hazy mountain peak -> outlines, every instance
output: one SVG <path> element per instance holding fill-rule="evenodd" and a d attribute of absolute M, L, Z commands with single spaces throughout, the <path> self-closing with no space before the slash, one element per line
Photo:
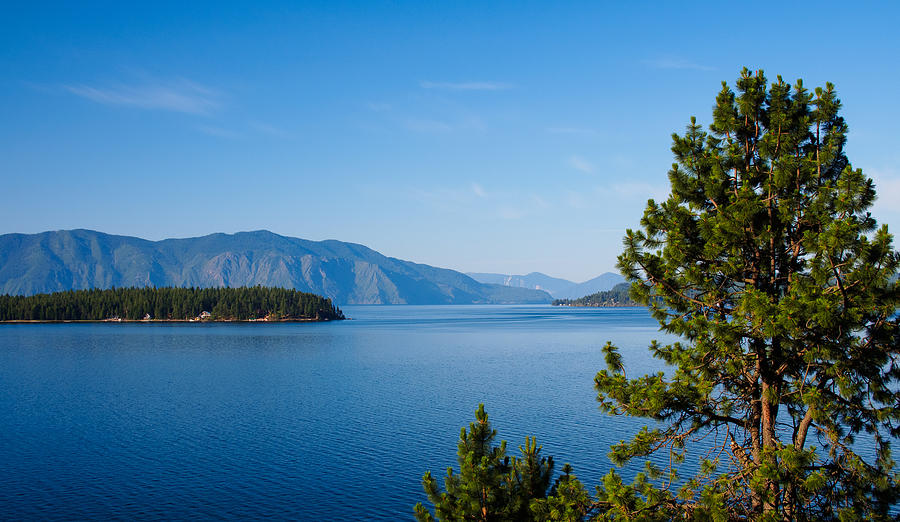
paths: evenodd
<path fill-rule="evenodd" d="M 625 280 L 622 276 L 611 272 L 607 272 L 582 283 L 577 283 L 561 278 L 557 278 L 538 272 L 532 272 L 526 275 L 514 275 L 491 273 L 468 273 L 469 276 L 482 283 L 499 284 L 511 287 L 534 289 L 546 291 L 555 298 L 576 298 L 602 291 L 609 290 Z"/>

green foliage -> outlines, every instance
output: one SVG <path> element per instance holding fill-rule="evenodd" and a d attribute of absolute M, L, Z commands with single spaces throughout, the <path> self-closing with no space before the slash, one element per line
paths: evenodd
<path fill-rule="evenodd" d="M 183 320 L 198 317 L 204 311 L 211 312 L 211 320 L 241 320 L 269 318 L 308 319 L 332 320 L 344 318 L 343 313 L 327 298 L 290 289 L 261 287 L 221 288 L 118 288 L 69 291 L 29 296 L 0 296 L 0 321 L 31 320 L 41 321 L 100 320 L 119 318 L 126 320 L 141 320 L 148 316 L 157 320 Z"/>
<path fill-rule="evenodd" d="M 541 448 L 533 437 L 527 437 L 524 446 L 518 447 L 522 456 L 510 458 L 506 454 L 506 440 L 494 445 L 497 432 L 492 428 L 481 403 L 476 413 L 476 422 L 461 430 L 457 454 L 459 474 L 449 467 L 444 478 L 444 492 L 440 488 L 436 480 L 429 471 L 423 476 L 423 485 L 429 500 L 434 506 L 433 514 L 420 502 L 415 507 L 416 518 L 421 521 L 438 520 L 576 520 L 569 515 L 586 512 L 587 508 L 580 510 L 578 502 L 587 503 L 590 497 L 581 484 L 570 474 L 571 468 L 566 464 L 564 478 L 560 477 L 547 499 L 554 465 L 553 457 L 540 457 Z"/>
<path fill-rule="evenodd" d="M 531 502 L 532 519 L 542 521 L 579 521 L 585 519 L 596 505 L 587 490 L 572 472 L 571 466 L 567 463 L 563 467 L 563 474 L 558 478 L 546 499 L 536 499 Z"/>
<path fill-rule="evenodd" d="M 576 306 L 599 307 L 631 306 L 635 306 L 639 305 L 629 296 L 630 284 L 626 282 L 618 284 L 608 291 L 602 291 L 576 299 L 556 299 L 551 303 L 555 306 Z"/>
<path fill-rule="evenodd" d="M 684 135 L 672 135 L 676 162 L 669 173 L 672 194 L 662 203 L 649 200 L 639 230 L 627 230 L 618 267 L 631 283 L 631 296 L 648 307 L 665 332 L 681 336 L 686 341 L 663 346 L 653 342 L 650 352 L 673 367 L 670 372 L 628 379 L 614 346 L 604 348 L 609 368 L 596 374 L 595 383 L 602 411 L 653 419 L 655 426 L 614 447 L 610 456 L 616 464 L 662 451 L 669 454 L 673 468 L 663 473 L 641 474 L 629 485 L 612 471 L 597 492 L 606 519 L 688 518 L 710 520 L 745 517 L 762 520 L 885 519 L 900 495 L 889 442 L 900 434 L 900 338 L 897 315 L 900 293 L 896 279 L 899 258 L 886 227 L 878 228 L 868 209 L 876 196 L 872 181 L 851 166 L 844 153 L 847 126 L 839 114 L 840 103 L 831 84 L 810 93 L 799 80 L 793 88 L 779 77 L 770 86 L 761 71 L 754 74 L 744 69 L 733 92 L 724 82 L 707 132 L 693 118 Z M 697 473 L 683 481 L 673 469 L 687 457 L 702 461 Z M 875 455 L 857 453 L 862 437 L 878 448 Z M 693 454 L 703 438 L 704 455 Z"/>

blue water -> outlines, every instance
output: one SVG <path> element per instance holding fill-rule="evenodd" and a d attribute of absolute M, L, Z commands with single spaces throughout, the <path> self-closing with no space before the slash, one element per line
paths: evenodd
<path fill-rule="evenodd" d="M 620 347 L 631 372 L 658 371 L 660 364 L 646 355 L 649 339 L 665 339 L 645 309 L 556 308 L 547 306 L 346 306 L 349 321 L 314 324 L 57 324 L 0 326 L 0 519 L 194 518 L 411 519 L 413 503 L 425 500 L 420 477 L 429 469 L 440 475 L 454 462 L 460 427 L 472 421 L 478 402 L 484 402 L 492 422 L 514 455 L 526 435 L 534 435 L 559 464 L 571 461 L 578 477 L 593 486 L 611 467 L 606 457 L 610 444 L 629 437 L 640 424 L 632 419 L 608 417 L 597 410 L 591 379 L 604 365 L 600 348 L 610 339 Z"/>

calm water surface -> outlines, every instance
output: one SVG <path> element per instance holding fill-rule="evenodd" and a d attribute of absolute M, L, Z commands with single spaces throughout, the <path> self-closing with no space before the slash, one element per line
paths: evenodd
<path fill-rule="evenodd" d="M 619 345 L 632 372 L 661 369 L 645 350 L 650 339 L 665 339 L 645 309 L 593 309 L 540 306 L 348 306 L 343 308 L 352 321 L 316 324 L 90 324 L 4 325 L 0 330 L 0 519 L 200 518 L 411 519 L 413 503 L 425 499 L 420 478 L 429 468 L 439 475 L 454 462 L 459 429 L 473 420 L 477 404 L 483 401 L 495 427 L 514 455 L 526 435 L 536 435 L 546 454 L 574 465 L 576 474 L 591 486 L 609 469 L 608 446 L 632 434 L 638 424 L 628 419 L 607 417 L 597 410 L 591 379 L 604 365 L 600 349 L 608 339 Z"/>

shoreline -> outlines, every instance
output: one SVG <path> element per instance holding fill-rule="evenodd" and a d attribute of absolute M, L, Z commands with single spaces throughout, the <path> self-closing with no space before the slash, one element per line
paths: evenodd
<path fill-rule="evenodd" d="M 131 324 L 174 323 L 206 324 L 215 323 L 289 323 L 312 322 L 323 322 L 338 321 L 342 319 L 319 319 L 298 318 L 294 319 L 280 319 L 276 320 L 254 319 L 239 320 L 235 319 L 209 320 L 175 319 L 162 319 L 138 320 L 116 319 L 94 320 L 12 320 L 0 321 L 0 324 L 64 324 L 73 323 L 77 324 L 84 323 L 108 323 L 112 324 L 125 323 Z"/>

